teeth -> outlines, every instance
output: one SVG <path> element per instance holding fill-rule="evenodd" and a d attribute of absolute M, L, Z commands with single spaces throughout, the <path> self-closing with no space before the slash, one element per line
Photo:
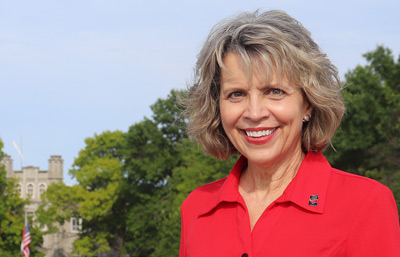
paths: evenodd
<path fill-rule="evenodd" d="M 246 131 L 247 136 L 252 137 L 257 137 L 255 138 L 259 137 L 271 135 L 276 129 L 275 127 L 274 129 L 258 131 Z"/>

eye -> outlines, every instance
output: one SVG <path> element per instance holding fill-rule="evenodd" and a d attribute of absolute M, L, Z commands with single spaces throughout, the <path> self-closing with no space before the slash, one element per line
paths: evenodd
<path fill-rule="evenodd" d="M 277 99 L 278 100 L 282 98 L 286 95 L 286 92 L 280 89 L 276 88 L 270 88 L 272 89 L 268 89 L 266 93 L 267 93 L 268 96 L 274 99 Z"/>
<path fill-rule="evenodd" d="M 271 89 L 270 92 L 272 95 L 279 95 L 284 94 L 283 90 L 279 89 Z"/>
<path fill-rule="evenodd" d="M 237 102 L 241 100 L 245 95 L 243 92 L 239 91 L 233 91 L 235 92 L 231 92 L 228 96 L 228 99 L 233 102 Z"/>
<path fill-rule="evenodd" d="M 232 92 L 229 96 L 229 98 L 237 98 L 242 96 L 243 95 L 242 92 Z"/>

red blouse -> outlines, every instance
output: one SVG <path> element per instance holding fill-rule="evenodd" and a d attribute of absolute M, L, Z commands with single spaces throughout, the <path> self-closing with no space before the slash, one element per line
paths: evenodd
<path fill-rule="evenodd" d="M 242 168 L 247 164 L 247 160 L 242 156 L 236 163 L 228 177 L 200 187 L 193 191 L 183 203 L 181 212 L 182 226 L 180 257 L 244 257 L 287 256 L 322 257 L 326 256 L 379 257 L 400 257 L 400 233 L 398 213 L 393 195 L 388 188 L 373 180 L 333 169 L 321 153 L 308 153 L 305 158 L 296 176 L 286 189 L 281 197 L 268 206 L 251 231 L 248 212 L 244 201 L 238 191 L 238 184 Z"/>

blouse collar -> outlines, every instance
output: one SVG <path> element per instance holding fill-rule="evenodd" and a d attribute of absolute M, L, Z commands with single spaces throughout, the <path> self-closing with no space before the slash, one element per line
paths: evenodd
<path fill-rule="evenodd" d="M 304 159 L 295 177 L 286 188 L 284 192 L 275 202 L 279 204 L 287 202 L 291 202 L 309 211 L 316 213 L 323 213 L 325 204 L 327 191 L 329 184 L 331 166 L 322 154 L 320 153 L 309 152 Z M 201 210 L 200 215 L 206 214 L 217 208 L 221 202 L 237 202 L 244 205 L 244 201 L 238 190 L 239 182 L 242 170 L 247 164 L 247 160 L 244 156 L 240 156 L 230 173 L 210 203 L 204 206 Z"/>

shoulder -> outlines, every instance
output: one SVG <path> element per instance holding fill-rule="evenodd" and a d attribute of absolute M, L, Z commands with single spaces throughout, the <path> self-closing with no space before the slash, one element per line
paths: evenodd
<path fill-rule="evenodd" d="M 390 189 L 386 186 L 372 179 L 339 170 L 332 168 L 331 173 L 328 191 L 329 204 L 332 208 L 344 210 L 345 209 L 347 213 L 355 219 L 359 219 L 360 215 L 365 215 L 369 218 L 383 218 L 383 215 L 391 216 L 392 219 L 398 221 L 397 212 L 398 214 L 396 203 L 393 195 Z"/>
<path fill-rule="evenodd" d="M 331 171 L 330 185 L 331 189 L 337 191 L 341 191 L 344 193 L 352 193 L 352 195 L 358 195 L 361 197 L 365 197 L 371 193 L 377 193 L 392 194 L 389 188 L 375 180 L 369 178 L 332 168 Z"/>
<path fill-rule="evenodd" d="M 202 206 L 207 203 L 216 198 L 222 187 L 227 178 L 225 176 L 225 178 L 203 185 L 199 187 L 192 191 L 184 201 L 182 204 L 182 209 L 191 209 L 196 207 L 194 206 Z"/>
<path fill-rule="evenodd" d="M 395 200 L 391 191 L 389 188 L 374 180 L 334 169 L 332 169 L 331 175 L 330 194 L 330 211 L 335 212 L 337 209 L 336 215 L 344 223 L 348 224 L 347 241 L 347 255 L 352 256 L 399 256 L 400 252 L 400 235 L 398 211 Z"/>
<path fill-rule="evenodd" d="M 231 170 L 228 176 L 224 178 L 208 184 L 201 186 L 196 189 L 186 198 L 182 204 L 181 209 L 183 216 L 191 217 L 195 217 L 205 213 L 218 206 L 222 202 L 227 201 L 229 202 L 237 200 L 239 196 L 238 187 L 240 177 L 242 169 L 247 163 L 247 158 L 246 160 L 242 155 L 236 162 L 234 166 Z"/>

